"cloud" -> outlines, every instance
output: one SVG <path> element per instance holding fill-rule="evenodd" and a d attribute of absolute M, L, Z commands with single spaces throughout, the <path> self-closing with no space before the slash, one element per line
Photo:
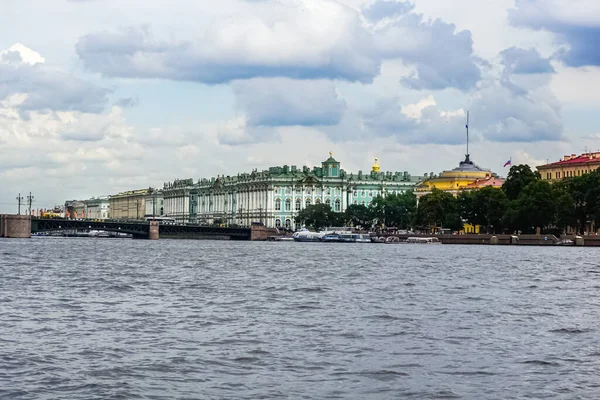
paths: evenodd
<path fill-rule="evenodd" d="M 364 17 L 373 22 L 377 22 L 387 18 L 391 18 L 399 15 L 403 15 L 413 10 L 415 5 L 407 1 L 380 0 L 370 4 L 369 6 L 363 7 L 362 13 Z"/>
<path fill-rule="evenodd" d="M 505 67 L 506 72 L 520 74 L 533 74 L 554 73 L 555 71 L 549 60 L 541 56 L 538 50 L 534 48 L 526 49 L 512 47 L 502 51 L 500 55 L 502 63 Z"/>
<path fill-rule="evenodd" d="M 377 49 L 383 58 L 398 58 L 407 64 L 416 66 L 416 75 L 404 79 L 403 82 L 410 88 L 418 90 L 438 90 L 451 87 L 463 90 L 472 89 L 480 79 L 481 75 L 478 65 L 478 61 L 473 55 L 473 41 L 469 30 L 457 31 L 454 24 L 450 24 L 438 19 L 431 21 L 424 21 L 422 15 L 411 13 L 400 16 L 382 26 L 377 26 L 374 31 L 374 38 Z"/>
<path fill-rule="evenodd" d="M 97 86 L 89 82 L 75 77 L 71 74 L 52 68 L 44 63 L 44 59 L 32 50 L 20 45 L 16 45 L 3 52 L 0 64 L 0 101 L 21 93 L 24 96 L 19 103 L 19 110 L 24 111 L 46 111 L 50 110 L 90 112 L 97 113 L 102 111 L 107 100 L 108 90 Z"/>
<path fill-rule="evenodd" d="M 521 142 L 554 141 L 563 139 L 562 135 L 564 128 L 560 114 L 561 109 L 560 104 L 547 86 L 542 86 L 538 88 L 517 93 L 499 82 L 491 82 L 482 89 L 473 100 L 470 108 L 472 115 L 476 116 L 476 123 L 472 125 L 479 134 L 484 138 L 491 141 L 508 142 Z"/>
<path fill-rule="evenodd" d="M 174 80 L 194 81 L 212 84 L 226 83 L 232 80 L 259 77 L 288 77 L 298 79 L 338 79 L 351 81 L 370 82 L 379 72 L 380 61 L 373 49 L 372 37 L 362 24 L 358 12 L 332 0 L 304 0 L 292 5 L 282 1 L 255 3 L 252 15 L 238 15 L 216 21 L 194 40 L 184 41 L 162 41 L 154 39 L 149 28 L 131 27 L 116 33 L 106 31 L 89 34 L 80 38 L 76 45 L 76 51 L 87 69 L 107 76 L 120 77 L 155 78 Z"/>
<path fill-rule="evenodd" d="M 463 110 L 456 110 L 444 111 L 438 107 L 432 95 L 414 104 L 402 105 L 397 98 L 381 100 L 374 109 L 363 114 L 363 121 L 370 135 L 376 135 L 382 137 L 394 137 L 398 143 L 409 144 L 435 143 L 440 144 L 459 144 L 465 142 L 465 136 L 461 133 L 465 118 Z"/>
<path fill-rule="evenodd" d="M 514 26 L 539 30 L 545 30 L 555 34 L 558 44 L 567 46 L 562 48 L 556 53 L 556 57 L 570 67 L 595 66 L 600 66 L 600 45 L 597 39 L 600 35 L 600 3 L 595 0 L 577 0 L 573 1 L 553 0 L 517 0 L 514 8 L 509 10 L 509 20 Z"/>
<path fill-rule="evenodd" d="M 115 105 L 121 108 L 131 108 L 139 105 L 140 101 L 138 97 L 132 98 L 134 97 L 127 97 L 125 98 L 119 98 L 115 103 Z"/>
<path fill-rule="evenodd" d="M 238 108 L 244 112 L 248 119 L 247 124 L 257 126 L 286 126 L 301 125 L 305 126 L 322 125 L 334 125 L 339 122 L 346 108 L 346 103 L 338 94 L 333 83 L 329 81 L 300 81 L 287 78 L 258 78 L 250 80 L 233 82 L 233 88 L 236 95 Z"/>

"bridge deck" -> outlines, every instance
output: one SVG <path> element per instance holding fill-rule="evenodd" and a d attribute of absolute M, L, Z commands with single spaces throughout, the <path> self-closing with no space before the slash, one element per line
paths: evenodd
<path fill-rule="evenodd" d="M 149 238 L 150 223 L 146 222 L 116 221 L 99 221 L 87 220 L 31 218 L 31 233 L 54 231 L 69 230 L 99 230 L 131 234 L 135 237 Z M 232 239 L 250 240 L 251 236 L 251 228 L 225 228 L 209 226 L 191 225 L 181 225 L 161 224 L 159 227 L 159 235 L 164 233 L 166 237 L 192 237 L 196 236 L 201 237 L 228 237 Z"/>

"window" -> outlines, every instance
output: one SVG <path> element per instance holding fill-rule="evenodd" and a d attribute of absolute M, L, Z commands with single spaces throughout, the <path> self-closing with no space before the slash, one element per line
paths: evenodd
<path fill-rule="evenodd" d="M 365 193 L 364 189 L 361 193 L 361 196 L 364 197 L 365 197 Z"/>
<path fill-rule="evenodd" d="M 362 207 L 363 206 L 367 205 L 366 204 L 364 200 L 362 201 L 361 202 Z"/>
<path fill-rule="evenodd" d="M 321 204 L 321 200 L 318 198 L 316 199 L 315 200 L 315 204 Z"/>
<path fill-rule="evenodd" d="M 327 188 L 326 193 L 326 195 L 331 195 L 331 189 L 329 188 Z"/>
<path fill-rule="evenodd" d="M 311 189 L 309 188 L 306 189 L 306 194 L 310 195 L 311 193 Z"/>
<path fill-rule="evenodd" d="M 305 203 L 306 207 L 310 207 L 311 205 L 311 200 L 307 198 L 305 201 Z"/>
<path fill-rule="evenodd" d="M 291 221 L 290 219 L 286 219 L 285 222 L 285 227 L 289 229 L 291 226 Z"/>
<path fill-rule="evenodd" d="M 277 195 L 278 194 L 280 193 L 280 190 L 278 186 L 275 186 L 274 191 Z"/>
<path fill-rule="evenodd" d="M 353 191 L 353 197 L 357 197 L 358 196 L 358 192 L 356 191 L 357 190 Z"/>
<path fill-rule="evenodd" d="M 369 197 L 372 197 L 372 191 L 369 191 L 368 194 Z"/>
<path fill-rule="evenodd" d="M 297 199 L 295 203 L 295 209 L 296 211 L 300 211 L 301 209 L 301 200 L 299 199 Z"/>
<path fill-rule="evenodd" d="M 275 222 L 275 226 L 278 228 L 282 227 L 281 226 L 281 219 L 276 219 Z"/>
<path fill-rule="evenodd" d="M 326 205 L 329 206 L 331 205 L 331 203 L 330 199 L 326 199 L 325 202 Z"/>
<path fill-rule="evenodd" d="M 275 204 L 275 210 L 277 210 L 277 211 L 281 210 L 281 201 L 280 199 L 276 199 Z"/>
<path fill-rule="evenodd" d="M 287 199 L 285 203 L 285 209 L 286 211 L 290 211 L 291 209 L 291 200 L 289 199 Z"/>
<path fill-rule="evenodd" d="M 356 200 L 354 200 L 353 204 L 356 205 L 358 204 L 358 201 Z"/>
<path fill-rule="evenodd" d="M 341 203 L 339 199 L 335 200 L 335 210 L 336 212 L 340 212 L 341 210 Z"/>

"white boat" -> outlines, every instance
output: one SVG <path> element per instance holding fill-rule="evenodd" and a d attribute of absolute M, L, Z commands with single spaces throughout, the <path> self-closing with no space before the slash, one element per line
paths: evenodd
<path fill-rule="evenodd" d="M 323 233 L 311 232 L 305 229 L 299 231 L 294 233 L 292 236 L 293 240 L 299 242 L 317 242 L 321 241 L 321 240 L 324 235 Z"/>
<path fill-rule="evenodd" d="M 406 243 L 429 244 L 441 244 L 440 240 L 436 237 L 409 237 L 406 239 Z"/>
<path fill-rule="evenodd" d="M 346 233 L 345 233 L 339 235 L 340 239 L 341 242 L 352 243 L 371 243 L 371 239 L 369 234 Z"/>

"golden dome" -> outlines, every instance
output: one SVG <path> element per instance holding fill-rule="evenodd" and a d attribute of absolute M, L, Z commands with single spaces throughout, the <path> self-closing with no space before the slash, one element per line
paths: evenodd
<path fill-rule="evenodd" d="M 372 166 L 372 171 L 375 172 L 380 172 L 380 167 L 378 163 L 378 158 L 375 158 L 375 162 Z"/>

